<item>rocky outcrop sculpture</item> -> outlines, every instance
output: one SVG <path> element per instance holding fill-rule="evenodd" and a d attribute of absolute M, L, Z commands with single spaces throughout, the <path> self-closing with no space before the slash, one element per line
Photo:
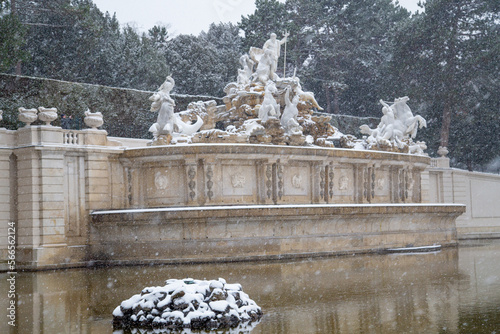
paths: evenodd
<path fill-rule="evenodd" d="M 46 127 L 47 126 L 51 126 L 51 122 L 57 119 L 58 116 L 56 108 L 49 108 L 39 107 L 38 110 L 39 111 L 38 115 L 38 119 L 43 122 L 45 122 Z"/>
<path fill-rule="evenodd" d="M 25 107 L 21 107 L 19 108 L 18 109 L 19 113 L 18 117 L 20 121 L 26 123 L 26 127 L 30 126 L 30 125 L 38 119 L 38 114 L 37 116 L 38 110 L 35 108 L 29 109 L 23 108 Z"/>
<path fill-rule="evenodd" d="M 186 328 L 197 330 L 204 329 L 208 330 L 228 328 L 232 328 L 258 321 L 262 315 L 261 308 L 243 292 L 240 284 L 227 284 L 225 280 L 221 278 L 209 281 L 203 280 L 195 280 L 188 278 L 181 280 L 173 279 L 167 280 L 165 286 L 151 287 L 145 288 L 141 292 L 122 302 L 113 312 L 113 325 L 114 329 L 131 328 L 141 328 L 157 330 L 168 329 L 172 330 Z"/>
<path fill-rule="evenodd" d="M 381 100 L 383 115 L 380 122 L 376 128 L 372 129 L 367 125 L 361 125 L 360 132 L 369 136 L 365 140 L 366 144 L 366 148 L 408 153 L 423 154 L 423 150 L 426 148 L 425 143 L 421 142 L 414 143 L 413 140 L 416 136 L 418 128 L 426 127 L 426 122 L 424 118 L 418 115 L 414 116 L 407 104 L 410 98 L 406 97 L 396 99 L 390 106 L 387 102 Z"/>
<path fill-rule="evenodd" d="M 239 59 L 242 67 L 238 72 L 238 81 L 227 84 L 223 91 L 227 94 L 223 99 L 226 110 L 218 114 L 217 121 L 221 129 L 217 136 L 225 141 L 230 135 L 236 138 L 236 134 L 247 137 L 247 142 L 254 143 L 284 145 L 305 145 L 314 144 L 324 146 L 333 146 L 332 136 L 340 137 L 344 136 L 329 123 L 331 116 L 317 117 L 313 115 L 314 109 L 322 110 L 312 92 L 307 92 L 302 89 L 299 78 L 295 76 L 282 78 L 277 75 L 276 70 L 280 54 L 281 45 L 286 42 L 288 34 L 281 40 L 277 39 L 275 34 L 271 34 L 271 38 L 267 41 L 262 48 L 251 47 L 248 55 L 243 56 Z M 256 69 L 250 76 L 249 72 L 252 68 Z M 345 143 L 351 141 L 346 139 Z M 221 134 L 225 131 L 226 135 Z M 211 141 L 214 137 L 210 136 Z"/>

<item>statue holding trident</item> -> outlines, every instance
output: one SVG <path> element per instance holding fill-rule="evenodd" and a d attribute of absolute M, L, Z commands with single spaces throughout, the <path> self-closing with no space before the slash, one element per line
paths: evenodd
<path fill-rule="evenodd" d="M 277 40 L 277 36 L 275 33 L 271 33 L 270 38 L 265 43 L 263 47 L 264 52 L 266 52 L 266 50 L 270 50 L 272 55 L 272 60 L 270 78 L 274 78 L 274 76 L 276 72 L 278 61 L 280 54 L 281 45 L 286 43 L 287 42 L 287 38 L 289 35 L 289 33 L 285 31 L 284 38 L 280 40 Z"/>
<path fill-rule="evenodd" d="M 271 33 L 270 37 L 265 43 L 261 49 L 253 47 L 250 50 L 250 56 L 255 62 L 259 63 L 256 70 L 257 74 L 256 78 L 263 82 L 265 85 L 266 80 L 263 79 L 277 80 L 277 76 L 276 73 L 278 61 L 280 54 L 281 45 L 286 43 L 289 33 L 285 31 L 283 39 L 279 40 L 278 41 L 276 33 Z"/>
<path fill-rule="evenodd" d="M 287 37 L 289 36 L 289 32 L 286 30 L 285 29 L 284 36 L 285 36 L 284 41 L 285 39 L 284 45 L 285 43 L 284 49 L 284 53 L 283 74 L 283 78 L 287 77 L 286 76 L 286 47 Z M 294 75 L 295 77 L 295 74 Z"/>

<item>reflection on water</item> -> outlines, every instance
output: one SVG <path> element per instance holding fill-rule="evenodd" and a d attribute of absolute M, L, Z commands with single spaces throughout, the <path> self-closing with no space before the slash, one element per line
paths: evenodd
<path fill-rule="evenodd" d="M 60 333 L 112 333 L 111 312 L 120 302 L 148 286 L 163 285 L 166 279 L 191 277 L 198 279 L 215 279 L 222 276 L 230 283 L 241 283 L 245 292 L 262 307 L 264 315 L 260 323 L 252 330 L 251 334 L 334 333 L 485 333 L 500 332 L 500 241 L 483 244 L 466 245 L 429 254 L 348 256 L 285 262 L 213 264 L 176 266 L 120 267 L 93 269 L 79 269 L 18 274 L 16 282 L 17 302 L 17 325 L 14 330 L 4 321 L 0 322 L 0 333 Z M 0 274 L 0 289 L 6 297 L 8 289 L 7 274 Z M 9 301 L 2 296 L 0 306 L 5 311 Z"/>

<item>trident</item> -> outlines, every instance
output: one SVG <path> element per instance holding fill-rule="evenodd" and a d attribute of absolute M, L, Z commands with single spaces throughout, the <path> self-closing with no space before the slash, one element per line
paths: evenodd
<path fill-rule="evenodd" d="M 287 43 L 287 38 L 289 35 L 289 31 L 285 30 L 284 34 L 285 38 L 284 53 L 284 70 L 283 78 L 287 77 L 286 76 L 286 55 L 287 47 L 286 49 Z"/>

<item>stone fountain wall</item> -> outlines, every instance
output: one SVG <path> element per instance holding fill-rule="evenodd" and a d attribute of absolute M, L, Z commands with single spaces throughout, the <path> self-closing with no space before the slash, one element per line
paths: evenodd
<path fill-rule="evenodd" d="M 429 157 L 381 152 L 325 148 L 238 144 L 224 144 L 200 145 L 186 145 L 128 149 L 118 158 L 125 183 L 116 183 L 118 189 L 112 193 L 123 195 L 113 210 L 93 211 L 90 238 L 90 251 L 94 260 L 100 263 L 166 263 L 269 259 L 318 255 L 382 251 L 387 248 L 436 245 L 451 246 L 457 243 L 455 220 L 463 211 L 463 205 L 431 205 L 423 203 L 422 175 L 430 161 Z"/>
<path fill-rule="evenodd" d="M 147 149 L 129 149 L 120 156 L 119 161 L 123 169 L 125 184 L 121 203 L 110 208 L 148 208 L 170 206 L 244 205 L 265 204 L 307 204 L 330 203 L 340 204 L 383 203 L 422 203 L 421 174 L 429 164 L 430 158 L 422 156 L 342 149 L 328 149 L 316 147 L 303 147 L 237 144 L 193 145 L 151 147 Z"/>
<path fill-rule="evenodd" d="M 49 125 L 34 125 L 15 130 L 0 129 L 0 203 L 2 235 L 8 235 L 10 223 L 14 225 L 16 245 L 16 269 L 39 269 L 82 266 L 97 262 L 129 263 L 150 262 L 179 262 L 292 257 L 353 252 L 373 252 L 389 247 L 435 244 L 456 245 L 455 219 L 463 210 L 463 206 L 426 204 L 430 180 L 425 171 L 430 161 L 428 157 L 382 152 L 330 148 L 237 144 L 190 144 L 148 147 L 148 141 L 108 137 L 106 131 L 94 129 L 75 131 Z M 8 238 L 0 241 L 1 259 L 8 259 Z M 4 260 L 1 270 L 8 270 Z"/>

